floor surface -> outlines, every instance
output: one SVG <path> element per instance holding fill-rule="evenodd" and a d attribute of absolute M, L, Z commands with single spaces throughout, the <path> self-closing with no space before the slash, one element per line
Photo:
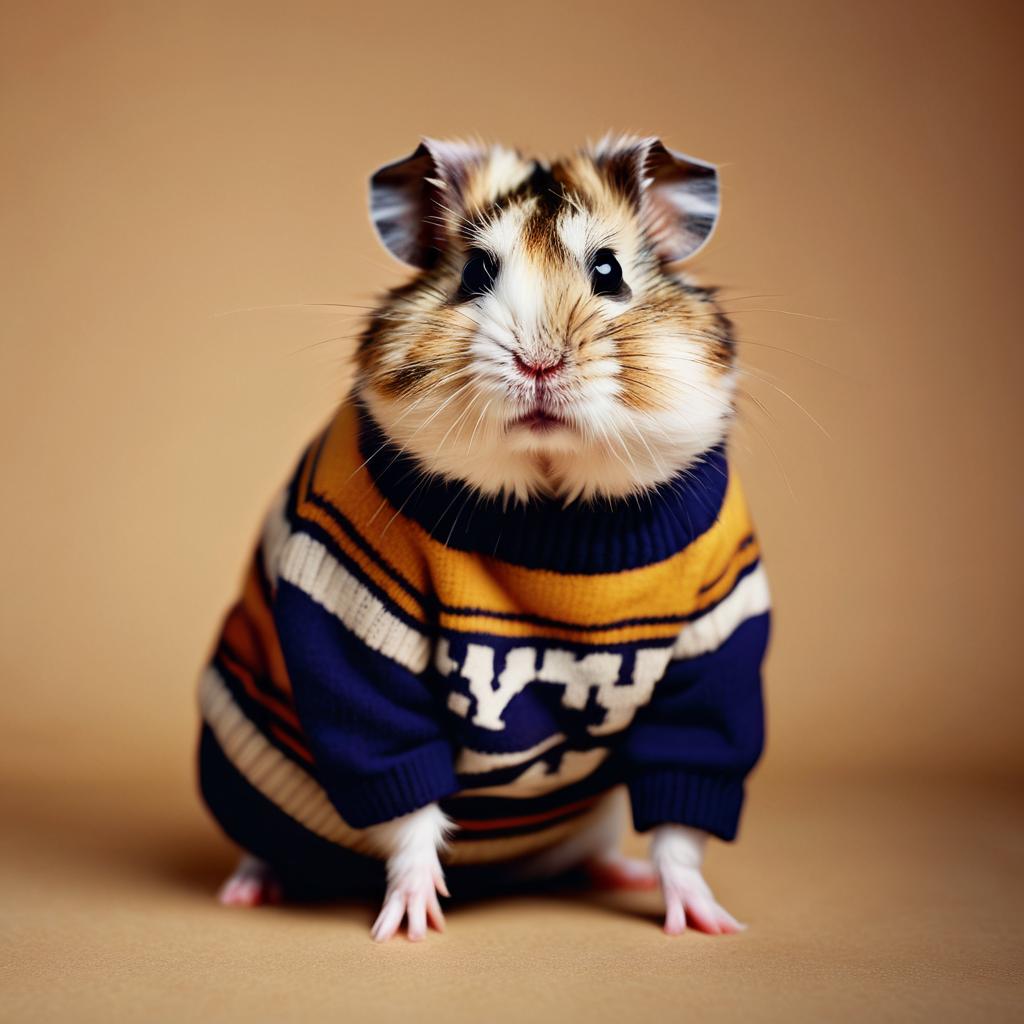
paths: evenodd
<path fill-rule="evenodd" d="M 450 906 L 447 932 L 420 943 L 372 944 L 367 935 L 374 911 L 370 904 L 226 910 L 213 895 L 234 854 L 200 810 L 181 771 L 171 780 L 127 785 L 80 774 L 70 781 L 18 778 L 3 788 L 0 882 L 3 958 L 0 1017 L 4 1021 L 478 1021 L 853 1021 L 999 1021 L 1023 1018 L 1024 824 L 1018 786 L 824 783 L 800 787 L 756 779 L 740 843 L 712 850 L 707 875 L 725 904 L 751 926 L 738 938 L 667 937 L 659 930 L 657 894 L 602 895 L 564 891 Z"/>

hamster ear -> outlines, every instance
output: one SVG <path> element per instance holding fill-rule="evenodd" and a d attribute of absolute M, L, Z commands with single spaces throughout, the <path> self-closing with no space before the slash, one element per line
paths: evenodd
<path fill-rule="evenodd" d="M 655 139 L 647 152 L 643 167 L 643 184 L 641 204 L 650 234 L 660 255 L 670 261 L 683 260 L 693 255 L 704 246 L 713 234 L 719 216 L 720 200 L 717 170 L 713 165 L 670 150 Z"/>
<path fill-rule="evenodd" d="M 717 170 L 713 165 L 668 149 L 657 137 L 639 140 L 629 140 L 605 150 L 601 158 L 613 181 L 637 206 L 645 228 L 659 256 L 671 263 L 693 256 L 711 237 L 719 216 L 719 191 Z"/>
<path fill-rule="evenodd" d="M 370 178 L 370 211 L 373 224 L 384 246 L 399 260 L 419 268 L 428 268 L 436 263 L 446 239 L 444 210 L 458 207 L 457 198 L 471 167 L 484 159 L 484 149 L 465 143 L 424 139 L 412 154 L 382 167 Z"/>

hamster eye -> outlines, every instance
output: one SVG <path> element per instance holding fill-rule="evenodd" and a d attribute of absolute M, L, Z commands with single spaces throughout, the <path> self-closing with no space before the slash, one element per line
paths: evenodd
<path fill-rule="evenodd" d="M 597 251 L 591 259 L 590 268 L 590 276 L 593 292 L 598 295 L 610 296 L 620 293 L 623 283 L 622 268 L 612 250 L 604 248 Z"/>
<path fill-rule="evenodd" d="M 493 287 L 499 271 L 499 263 L 496 257 L 483 250 L 476 249 L 471 250 L 463 268 L 459 292 L 459 298 L 466 299 L 481 296 Z"/>

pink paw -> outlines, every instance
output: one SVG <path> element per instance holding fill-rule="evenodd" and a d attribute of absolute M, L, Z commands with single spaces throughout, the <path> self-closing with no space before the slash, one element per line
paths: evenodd
<path fill-rule="evenodd" d="M 278 904 L 282 901 L 282 892 L 280 884 L 269 866 L 255 857 L 244 856 L 233 873 L 222 886 L 218 895 L 219 902 L 225 906 L 244 907 Z"/>
<path fill-rule="evenodd" d="M 710 892 L 678 890 L 665 888 L 666 913 L 664 931 L 670 935 L 682 934 L 689 926 L 698 931 L 711 935 L 724 935 L 733 934 L 746 930 L 746 925 L 740 923 L 711 897 Z"/>
<path fill-rule="evenodd" d="M 631 858 L 616 852 L 589 859 L 584 866 L 594 888 L 606 890 L 652 890 L 658 887 L 659 881 L 657 870 L 652 862 L 643 859 Z"/>
<path fill-rule="evenodd" d="M 444 918 L 437 895 L 449 895 L 440 866 L 435 857 L 413 864 L 390 879 L 383 906 L 371 930 L 371 937 L 378 942 L 387 941 L 397 933 L 403 920 L 407 920 L 407 937 L 413 941 L 419 941 L 425 937 L 429 924 L 439 932 L 444 930 Z"/>
<path fill-rule="evenodd" d="M 738 921 L 716 901 L 710 889 L 698 870 L 674 865 L 662 874 L 662 886 L 666 909 L 664 931 L 670 935 L 682 934 L 689 927 L 709 935 L 724 935 L 733 934 L 746 930 L 746 926 Z"/>

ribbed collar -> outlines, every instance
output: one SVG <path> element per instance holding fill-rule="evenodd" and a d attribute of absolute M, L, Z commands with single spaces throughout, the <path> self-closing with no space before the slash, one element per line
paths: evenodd
<path fill-rule="evenodd" d="M 454 549 L 490 556 L 523 567 L 575 574 L 593 574 L 623 571 L 661 561 L 681 551 L 715 523 L 729 482 L 727 461 L 722 446 L 711 450 L 694 466 L 639 498 L 575 502 L 566 507 L 559 499 L 536 498 L 524 503 L 482 497 L 468 485 L 425 472 L 417 460 L 390 443 L 365 409 L 360 409 L 359 446 L 375 485 L 394 508 L 417 523 L 434 539 Z"/>

